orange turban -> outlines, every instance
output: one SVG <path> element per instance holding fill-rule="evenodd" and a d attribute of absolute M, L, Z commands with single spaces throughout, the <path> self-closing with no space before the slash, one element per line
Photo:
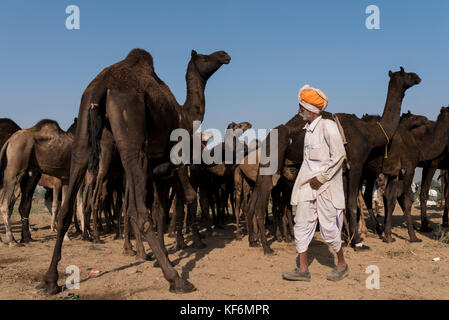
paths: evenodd
<path fill-rule="evenodd" d="M 298 97 L 300 105 L 306 109 L 314 113 L 318 113 L 318 114 L 326 108 L 328 104 L 328 96 L 323 92 L 319 89 L 310 87 L 307 83 L 300 89 Z"/>

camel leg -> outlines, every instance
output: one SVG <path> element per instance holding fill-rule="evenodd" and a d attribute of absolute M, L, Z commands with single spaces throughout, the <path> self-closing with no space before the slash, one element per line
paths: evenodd
<path fill-rule="evenodd" d="M 172 189 L 172 193 L 176 196 L 175 197 L 173 201 L 175 201 L 174 207 L 175 205 L 175 209 L 172 214 L 170 218 L 170 221 L 168 233 L 168 237 L 172 238 L 176 238 L 176 232 L 175 234 L 176 226 L 176 206 L 178 201 L 182 201 L 180 200 L 178 200 L 178 196 L 177 196 L 175 191 L 173 187 Z"/>
<path fill-rule="evenodd" d="M 202 249 L 206 247 L 206 245 L 202 242 L 198 224 L 197 217 L 198 202 L 195 200 L 189 204 L 188 207 L 188 216 L 190 221 L 191 229 L 192 227 L 192 232 L 193 248 L 198 249 Z"/>
<path fill-rule="evenodd" d="M 73 212 L 73 205 L 76 199 L 76 195 L 85 173 L 87 166 L 87 160 L 84 154 L 86 152 L 81 152 L 82 156 L 76 156 L 80 154 L 75 146 L 72 150 L 72 156 L 70 180 L 68 188 L 66 193 L 67 195 L 63 200 L 62 206 L 57 218 L 57 234 L 56 241 L 50 266 L 43 278 L 41 284 L 37 286 L 37 289 L 42 289 L 51 295 L 60 292 L 60 289 L 57 284 L 58 277 L 57 267 L 60 260 L 63 241 L 71 223 Z M 87 138 L 85 142 L 87 143 Z"/>
<path fill-rule="evenodd" d="M 81 226 L 81 231 L 84 232 L 85 228 L 84 213 L 83 215 L 82 204 L 82 197 L 83 197 L 82 193 L 82 189 L 80 188 L 77 195 L 76 202 L 76 210 L 75 208 L 77 220 L 80 222 Z"/>
<path fill-rule="evenodd" d="M 442 176 L 441 181 L 443 191 L 442 198 L 444 198 L 444 210 L 442 220 L 442 226 L 445 227 L 449 227 L 448 207 L 449 195 L 449 188 L 448 184 L 449 180 L 449 172 L 448 170 L 444 170 L 444 172 Z"/>
<path fill-rule="evenodd" d="M 182 232 L 184 223 L 184 219 L 185 215 L 184 208 L 183 195 L 180 186 L 178 186 L 175 182 L 174 189 L 176 193 L 175 221 L 176 231 L 176 251 L 183 249 L 185 249 L 187 246 L 184 240 L 184 238 Z"/>
<path fill-rule="evenodd" d="M 371 221 L 375 227 L 375 231 L 379 236 L 383 233 L 383 229 L 377 220 L 376 216 L 373 210 L 372 204 L 373 200 L 373 193 L 375 182 L 375 177 L 372 177 L 367 179 L 365 187 L 365 193 L 363 194 L 363 198 L 365 205 L 367 208 L 369 215 Z M 377 214 L 378 212 L 378 208 L 376 208 Z M 377 201 L 376 204 L 377 206 Z"/>
<path fill-rule="evenodd" d="M 282 236 L 280 228 L 280 218 L 282 207 L 281 209 L 280 191 L 278 187 L 274 187 L 272 191 L 272 196 L 273 202 L 272 207 L 272 211 L 274 222 L 274 230 L 275 228 L 274 236 L 277 241 L 282 241 Z"/>
<path fill-rule="evenodd" d="M 383 241 L 387 243 L 395 242 L 395 239 L 391 237 L 392 220 L 392 215 L 395 207 L 397 196 L 397 191 L 399 180 L 398 182 L 398 177 L 388 177 L 387 183 L 384 194 L 384 201 L 385 211 L 384 224 L 385 228 Z"/>
<path fill-rule="evenodd" d="M 256 208 L 256 216 L 258 227 L 259 233 L 259 237 L 261 241 L 262 246 L 264 250 L 264 254 L 266 255 L 270 255 L 274 254 L 274 250 L 269 247 L 266 236 L 265 228 L 265 224 L 266 212 L 264 209 L 267 205 L 267 203 L 263 203 L 263 208 Z M 268 203 L 268 198 L 267 201 Z"/>
<path fill-rule="evenodd" d="M 427 205 L 428 195 L 432 179 L 434 175 L 437 168 L 435 163 L 433 161 L 431 164 L 423 167 L 421 186 L 420 196 L 421 218 L 421 225 L 420 232 L 432 232 L 433 230 L 429 225 L 429 221 L 427 215 Z"/>
<path fill-rule="evenodd" d="M 132 256 L 136 255 L 136 251 L 133 250 L 132 245 L 130 239 L 130 228 L 129 226 L 130 222 L 129 218 L 127 214 L 128 201 L 129 197 L 129 192 L 128 187 L 126 182 L 125 189 L 124 198 L 124 202 L 122 207 L 124 219 L 124 239 L 123 254 L 127 255 Z"/>
<path fill-rule="evenodd" d="M 114 214 L 116 215 L 117 221 L 117 227 L 115 239 L 119 239 L 121 238 L 121 234 L 122 212 L 123 199 L 121 198 L 123 197 L 122 192 L 122 186 L 120 186 L 116 191 L 116 200 L 114 203 Z"/>
<path fill-rule="evenodd" d="M 184 198 L 184 200 L 188 203 L 196 199 L 196 194 L 195 190 L 191 186 L 187 168 L 185 165 L 180 165 L 176 170 L 178 178 L 179 181 L 182 187 Z"/>
<path fill-rule="evenodd" d="M 201 210 L 201 220 L 204 222 L 209 222 L 209 207 L 210 205 L 208 199 L 208 191 L 206 187 L 200 184 L 199 189 L 199 198 Z"/>
<path fill-rule="evenodd" d="M 170 284 L 170 291 L 178 293 L 195 291 L 195 287 L 187 281 L 181 278 L 168 259 L 153 229 L 146 202 L 147 198 L 148 161 L 147 156 L 142 150 L 145 146 L 145 132 L 147 132 L 144 111 L 137 107 L 142 105 L 142 101 L 137 101 L 131 100 L 129 96 L 115 91 L 109 91 L 106 108 L 108 115 L 113 135 L 124 167 L 126 179 L 129 191 L 128 214 L 132 221 L 136 223 L 140 231 L 144 236 L 151 248 L 153 253 L 162 269 L 165 278 Z M 126 119 L 122 111 L 122 110 L 126 110 Z"/>
<path fill-rule="evenodd" d="M 53 192 L 52 206 L 51 215 L 51 221 L 50 228 L 52 232 L 56 232 L 55 228 L 56 226 L 56 218 L 57 214 L 60 209 L 60 205 L 59 196 L 61 190 L 59 187 L 55 186 L 54 185 Z"/>
<path fill-rule="evenodd" d="M 367 236 L 367 229 L 364 215 L 363 206 L 363 198 L 360 192 L 357 198 L 357 208 L 359 219 L 359 233 L 365 237 Z"/>
<path fill-rule="evenodd" d="M 16 246 L 17 242 L 14 237 L 11 228 L 10 221 L 10 217 L 12 213 L 13 209 L 10 204 L 11 204 L 14 195 L 14 191 L 16 186 L 17 181 L 15 177 L 8 176 L 6 171 L 3 186 L 0 197 L 0 209 L 4 219 L 7 242 L 11 246 Z"/>
<path fill-rule="evenodd" d="M 92 209 L 93 183 L 94 183 L 92 174 L 88 170 L 85 177 L 83 197 L 82 195 L 83 211 L 84 229 L 83 231 L 82 240 L 91 241 L 90 226 L 90 220 Z"/>
<path fill-rule="evenodd" d="M 240 226 L 240 212 L 242 200 L 243 184 L 243 178 L 240 172 L 239 168 L 237 168 L 234 173 L 234 177 L 235 199 L 235 206 L 234 210 L 236 221 L 236 237 L 237 241 L 242 239 L 242 234 Z"/>
<path fill-rule="evenodd" d="M 32 241 L 30 230 L 29 217 L 30 212 L 31 208 L 34 191 L 37 185 L 41 175 L 39 172 L 33 171 L 29 175 L 25 175 L 21 182 L 21 188 L 22 192 L 21 201 L 19 207 L 19 212 L 22 218 L 22 222 L 21 243 L 27 243 Z"/>
<path fill-rule="evenodd" d="M 286 212 L 288 225 L 288 229 L 287 242 L 292 242 L 294 239 L 294 226 L 292 214 L 292 208 L 290 204 L 288 202 L 288 205 L 286 207 Z M 290 199 L 291 195 L 290 196 L 286 199 Z"/>
<path fill-rule="evenodd" d="M 257 247 L 257 241 L 255 235 L 255 229 L 254 227 L 253 220 L 255 217 L 254 212 L 255 214 L 255 206 L 257 202 L 257 193 L 253 192 L 248 202 L 247 211 L 247 224 L 248 236 L 249 246 L 252 247 Z"/>
<path fill-rule="evenodd" d="M 410 238 L 409 242 L 419 242 L 423 241 L 416 237 L 414 229 L 413 222 L 411 214 L 412 205 L 411 192 L 411 186 L 414 174 L 414 170 L 407 170 L 402 182 L 403 183 L 402 194 L 398 197 L 398 201 L 402 208 L 404 214 L 406 218 L 409 236 Z"/>
<path fill-rule="evenodd" d="M 363 244 L 362 240 L 358 231 L 357 210 L 357 198 L 359 194 L 360 182 L 360 178 L 362 175 L 361 169 L 353 168 L 348 172 L 349 175 L 347 191 L 346 195 L 347 199 L 347 210 L 349 214 L 349 226 L 352 238 L 352 243 L 356 251 L 367 250 L 371 248 Z"/>
<path fill-rule="evenodd" d="M 162 190 L 163 192 L 163 187 L 153 182 L 153 190 L 154 196 L 152 208 L 152 214 L 153 218 L 156 218 L 157 234 L 160 243 L 166 255 L 168 256 L 168 253 L 165 247 L 164 238 L 164 217 L 165 209 L 159 195 Z"/>

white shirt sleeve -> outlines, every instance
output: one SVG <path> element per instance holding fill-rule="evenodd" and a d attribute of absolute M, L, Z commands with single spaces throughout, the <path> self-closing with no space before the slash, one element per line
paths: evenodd
<path fill-rule="evenodd" d="M 342 139 L 336 123 L 329 119 L 324 127 L 324 138 L 329 147 L 330 159 L 324 167 L 323 172 L 317 176 L 318 181 L 324 183 L 331 180 L 341 167 L 345 158 L 346 154 Z"/>

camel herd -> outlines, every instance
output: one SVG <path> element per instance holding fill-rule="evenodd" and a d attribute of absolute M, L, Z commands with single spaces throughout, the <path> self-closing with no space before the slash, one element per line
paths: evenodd
<path fill-rule="evenodd" d="M 250 247 L 262 245 L 265 254 L 273 254 L 267 240 L 266 224 L 270 205 L 275 238 L 280 241 L 293 241 L 293 211 L 290 205 L 291 190 L 302 162 L 305 121 L 298 115 L 278 126 L 261 142 L 248 146 L 236 137 L 218 146 L 236 154 L 237 144 L 243 143 L 244 160 L 240 162 L 212 164 L 173 164 L 171 151 L 175 143 L 169 136 L 174 129 L 183 128 L 192 136 L 195 130 L 193 122 L 203 120 L 205 112 L 205 89 L 207 81 L 222 65 L 230 63 L 230 57 L 224 50 L 205 55 L 192 51 L 186 74 L 187 92 L 185 103 L 180 106 L 168 87 L 155 73 L 152 55 L 141 49 L 133 49 L 125 59 L 106 68 L 95 77 L 83 93 L 77 118 L 67 131 L 63 131 L 56 121 L 45 119 L 28 129 L 22 129 L 10 119 L 0 119 L 0 208 L 4 221 L 7 243 L 11 246 L 18 244 L 11 231 L 10 219 L 16 199 L 20 199 L 19 211 L 22 223 L 21 243 L 32 241 L 29 219 L 35 186 L 40 185 L 47 189 L 45 201 L 52 214 L 51 230 L 57 229 L 57 237 L 50 266 L 38 288 L 52 294 L 59 292 L 57 267 L 61 257 L 62 244 L 72 221 L 84 240 L 100 241 L 100 231 L 115 232 L 117 238 L 124 238 L 124 253 L 148 260 L 143 241 L 148 243 L 173 293 L 195 291 L 194 285 L 181 278 L 169 259 L 164 242 L 164 232 L 176 237 L 176 250 L 186 248 L 183 232 L 191 231 L 194 249 L 205 248 L 199 225 L 220 228 L 231 218 L 235 219 L 237 240 L 247 234 Z M 421 232 L 432 231 L 426 213 L 426 202 L 431 180 L 436 169 L 447 169 L 449 164 L 449 107 L 442 107 L 436 122 L 409 112 L 401 115 L 402 103 L 406 90 L 422 82 L 418 74 L 405 72 L 402 66 L 398 72 L 389 72 L 388 94 L 382 116 L 365 115 L 361 119 L 352 114 L 332 114 L 324 112 L 322 117 L 336 120 L 343 131 L 347 156 L 344 166 L 344 184 L 346 200 L 345 235 L 349 244 L 357 251 L 370 249 L 363 242 L 358 222 L 364 225 L 363 211 L 360 207 L 360 193 L 364 185 L 363 198 L 376 233 L 386 242 L 391 242 L 391 216 L 397 200 L 405 215 L 411 242 L 418 242 L 411 216 L 411 186 L 416 166 L 423 168 L 421 199 Z M 250 163 L 247 159 L 261 150 L 276 157 L 279 169 L 272 175 L 261 174 L 261 169 L 270 165 L 262 162 Z M 379 177 L 383 177 L 384 222 L 380 224 L 372 206 L 373 189 L 379 182 Z M 240 129 L 240 134 L 252 127 L 249 122 L 233 123 L 227 129 Z M 445 207 L 442 224 L 448 227 L 448 211 Z M 203 136 L 202 148 L 206 148 L 209 137 Z M 135 251 L 130 240 L 133 236 L 135 240 Z M 202 210 L 198 217 L 198 202 Z M 444 198 L 449 196 L 445 187 Z M 443 181 L 449 180 L 445 172 Z M 175 211 L 170 215 L 172 205 Z"/>

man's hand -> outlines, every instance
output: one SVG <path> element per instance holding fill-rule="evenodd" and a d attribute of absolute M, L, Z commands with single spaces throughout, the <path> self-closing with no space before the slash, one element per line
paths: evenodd
<path fill-rule="evenodd" d="M 314 177 L 309 181 L 311 182 L 309 182 L 312 188 L 312 189 L 317 190 L 322 186 L 322 183 L 315 177 Z"/>

